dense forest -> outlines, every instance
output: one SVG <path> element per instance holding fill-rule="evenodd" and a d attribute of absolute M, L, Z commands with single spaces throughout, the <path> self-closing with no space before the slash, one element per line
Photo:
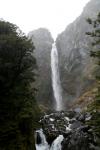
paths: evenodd
<path fill-rule="evenodd" d="M 0 149 L 5 150 L 27 150 L 34 149 L 34 130 L 37 126 L 37 121 L 39 113 L 39 109 L 36 103 L 35 97 L 35 93 L 36 91 L 34 83 L 35 79 L 36 61 L 33 54 L 34 48 L 33 43 L 29 40 L 27 38 L 20 30 L 17 26 L 8 22 L 4 21 L 0 21 Z"/>

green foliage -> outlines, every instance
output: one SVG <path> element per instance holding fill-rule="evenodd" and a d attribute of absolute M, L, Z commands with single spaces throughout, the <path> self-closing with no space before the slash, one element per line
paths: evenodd
<path fill-rule="evenodd" d="M 90 35 L 88 36 L 92 37 L 93 40 L 92 45 L 94 50 L 91 50 L 91 54 L 90 52 L 91 57 L 94 57 L 97 61 L 96 62 L 98 66 L 99 69 L 97 74 L 96 77 L 96 78 L 98 82 L 98 93 L 97 97 L 99 97 L 98 95 L 100 94 L 100 71 L 99 73 L 100 67 L 100 13 L 96 16 L 98 17 L 94 20 L 90 19 L 87 19 L 88 23 L 92 25 L 93 28 L 92 32 L 88 32 L 87 35 Z M 97 99 L 99 98 L 95 98 Z"/>
<path fill-rule="evenodd" d="M 39 114 L 39 110 L 35 100 L 35 89 L 34 85 L 35 77 L 36 61 L 33 55 L 34 46 L 33 45 L 30 40 L 28 40 L 26 36 L 20 31 L 18 27 L 8 22 L 2 21 L 0 21 L 0 149 L 5 150 L 34 150 L 34 129 L 38 126 L 37 122 Z"/>
<path fill-rule="evenodd" d="M 88 109 L 92 114 L 92 118 L 88 123 L 88 124 L 93 126 L 94 127 L 93 130 L 96 135 L 98 135 L 98 140 L 99 138 L 98 142 L 100 146 L 100 70 L 99 72 L 100 68 L 100 13 L 96 16 L 98 17 L 94 20 L 89 19 L 87 20 L 89 24 L 91 24 L 93 26 L 93 30 L 92 32 L 88 32 L 87 35 L 90 35 L 88 36 L 92 37 L 93 40 L 92 45 L 94 50 L 92 50 L 90 55 L 96 59 L 96 63 L 97 63 L 99 69 L 98 70 L 97 75 L 96 73 L 96 78 L 98 85 L 98 91 L 95 98 L 94 102 L 88 107 Z"/>
<path fill-rule="evenodd" d="M 93 111 L 94 107 L 93 109 L 94 106 L 92 104 L 90 108 L 93 108 L 91 109 L 92 111 L 92 119 L 88 121 L 87 122 L 88 125 L 93 127 L 93 132 L 96 137 L 96 141 L 99 147 L 100 147 L 100 112 L 96 111 Z M 99 110 L 100 108 L 100 102 L 99 104 Z"/>

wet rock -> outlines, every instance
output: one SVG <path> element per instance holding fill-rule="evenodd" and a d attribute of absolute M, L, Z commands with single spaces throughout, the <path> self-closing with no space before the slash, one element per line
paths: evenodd
<path fill-rule="evenodd" d="M 82 132 L 74 132 L 70 137 L 70 138 L 65 139 L 64 143 L 63 144 L 62 150 L 89 150 L 89 143 L 88 136 L 87 136 Z"/>
<path fill-rule="evenodd" d="M 57 138 L 57 134 L 51 133 L 47 134 L 49 135 L 46 134 L 46 137 L 48 138 L 46 138 L 49 145 L 51 145 L 53 141 Z M 58 135 L 59 135 L 59 134 L 58 133 Z"/>
<path fill-rule="evenodd" d="M 38 132 L 36 134 L 36 144 L 41 144 L 41 138 Z"/>
<path fill-rule="evenodd" d="M 82 122 L 85 122 L 85 114 L 79 114 L 76 116 L 77 120 L 78 120 Z"/>
<path fill-rule="evenodd" d="M 73 110 L 77 113 L 81 113 L 82 111 L 82 109 L 81 108 L 77 108 Z"/>
<path fill-rule="evenodd" d="M 89 121 L 92 117 L 93 116 L 89 113 L 87 113 L 85 117 L 85 121 Z"/>
<path fill-rule="evenodd" d="M 84 126 L 81 126 L 77 129 L 84 132 L 89 132 L 87 131 L 91 128 L 87 125 L 82 125 Z"/>
<path fill-rule="evenodd" d="M 41 124 L 44 132 L 46 136 L 47 142 L 48 142 L 50 146 L 54 140 L 60 135 L 63 135 L 64 137 L 64 139 L 62 143 L 62 150 L 99 150 L 98 147 L 98 145 L 96 145 L 96 135 L 94 135 L 93 131 L 93 127 L 86 125 L 86 122 L 91 119 L 92 119 L 92 115 L 89 113 L 83 113 L 72 111 L 67 111 L 65 112 L 56 112 L 48 115 L 46 114 L 41 120 Z M 38 136 L 38 140 L 39 142 L 39 138 Z"/>
<path fill-rule="evenodd" d="M 82 126 L 84 124 L 78 121 L 74 121 L 71 126 L 72 131 L 73 130 L 78 128 Z"/>

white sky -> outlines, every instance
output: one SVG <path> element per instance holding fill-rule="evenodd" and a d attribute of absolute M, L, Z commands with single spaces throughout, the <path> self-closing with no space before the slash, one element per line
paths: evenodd
<path fill-rule="evenodd" d="M 2 18 L 5 20 L 15 24 L 20 27 L 20 28 L 23 32 L 27 34 L 30 31 L 41 27 L 45 27 L 49 29 L 53 36 L 54 37 L 56 37 L 58 33 L 62 32 L 68 24 L 72 22 L 77 17 L 80 15 L 83 9 L 83 8 L 89 0 L 0 0 L 0 18 Z"/>

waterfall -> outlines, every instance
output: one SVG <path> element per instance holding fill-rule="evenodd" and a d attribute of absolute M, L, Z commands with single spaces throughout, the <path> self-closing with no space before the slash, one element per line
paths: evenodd
<path fill-rule="evenodd" d="M 56 103 L 56 110 L 58 111 L 62 110 L 62 91 L 59 72 L 59 67 L 58 63 L 59 63 L 58 57 L 58 53 L 55 43 L 52 45 L 51 56 L 51 63 L 52 79 L 52 84 L 54 96 Z M 36 132 L 36 142 L 35 147 L 36 145 L 36 150 L 61 150 L 61 142 L 62 142 L 64 138 L 63 135 L 59 135 L 53 142 L 50 148 L 50 144 L 49 146 L 46 140 L 46 138 L 44 134 L 42 129 L 38 130 Z"/>
<path fill-rule="evenodd" d="M 64 138 L 63 135 L 59 135 L 54 141 L 51 146 L 50 150 L 61 150 L 62 146 L 61 148 L 61 142 L 62 142 Z"/>
<path fill-rule="evenodd" d="M 51 64 L 52 78 L 52 84 L 54 95 L 54 96 L 56 103 L 56 110 L 58 111 L 62 110 L 62 90 L 61 85 L 59 72 L 59 68 L 58 63 L 59 63 L 58 58 L 58 53 L 55 43 L 52 45 L 51 56 Z"/>
<path fill-rule="evenodd" d="M 64 138 L 63 135 L 59 135 L 54 141 L 51 146 L 52 147 L 49 146 L 46 140 L 46 138 L 44 134 L 42 129 L 38 130 L 37 129 L 36 133 L 39 133 L 39 137 L 41 140 L 41 141 L 38 145 L 36 140 L 36 144 L 35 147 L 36 145 L 36 150 L 61 150 L 61 142 L 62 142 Z M 36 136 L 37 136 L 37 135 L 36 134 Z"/>
<path fill-rule="evenodd" d="M 46 140 L 46 138 L 44 134 L 42 129 L 38 130 L 37 129 L 36 133 L 40 134 L 38 135 L 41 140 L 41 141 L 38 145 L 36 140 L 36 144 L 35 147 L 36 145 L 36 150 L 49 150 L 49 146 Z M 37 136 L 37 134 L 35 135 Z M 37 138 L 38 137 L 36 137 L 36 138 Z"/>

